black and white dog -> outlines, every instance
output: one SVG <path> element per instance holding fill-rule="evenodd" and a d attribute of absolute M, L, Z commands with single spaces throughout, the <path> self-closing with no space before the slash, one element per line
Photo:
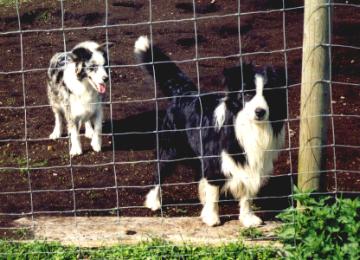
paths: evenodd
<path fill-rule="evenodd" d="M 48 71 L 48 80 L 47 89 L 49 101 L 55 116 L 55 126 L 50 138 L 53 139 L 59 138 L 62 134 L 62 118 L 66 118 L 68 132 L 71 138 L 70 156 L 80 155 L 82 152 L 79 135 L 79 131 L 82 123 L 85 123 L 85 136 L 91 139 L 91 146 L 95 152 L 101 151 L 102 116 L 103 117 L 101 104 L 102 96 L 106 91 L 106 84 L 108 80 L 108 69 L 107 48 L 113 44 L 101 44 L 91 41 L 86 41 L 78 44 L 69 52 L 56 53 L 51 59 Z"/>
<path fill-rule="evenodd" d="M 284 121 L 287 117 L 285 83 L 284 75 L 281 71 L 270 68 L 263 68 L 258 70 L 252 65 L 248 64 L 224 70 L 225 82 L 229 91 L 227 95 L 210 94 L 198 96 L 197 88 L 163 52 L 154 45 L 152 52 L 148 37 L 140 36 L 136 42 L 134 51 L 139 62 L 143 63 L 150 75 L 155 75 L 156 80 L 165 95 L 173 97 L 162 123 L 159 141 L 160 147 L 160 176 L 155 173 L 156 185 L 146 196 L 145 206 L 153 210 L 160 209 L 160 186 L 169 170 L 169 160 L 193 157 L 202 159 L 202 174 L 199 178 L 199 195 L 203 208 L 201 214 L 201 218 L 207 225 L 212 226 L 220 224 L 218 209 L 219 194 L 230 192 L 239 202 L 240 210 L 239 219 L 245 227 L 258 226 L 263 221 L 252 212 L 249 200 L 256 195 L 266 178 L 273 170 L 273 162 L 278 156 L 279 150 L 284 144 Z"/>

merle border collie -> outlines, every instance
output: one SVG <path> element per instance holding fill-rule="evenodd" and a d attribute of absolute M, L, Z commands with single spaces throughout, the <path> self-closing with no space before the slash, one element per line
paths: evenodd
<path fill-rule="evenodd" d="M 80 142 L 79 131 L 83 122 L 85 125 L 85 136 L 91 139 L 91 145 L 94 151 L 99 152 L 101 148 L 102 118 L 103 116 L 101 104 L 102 96 L 106 91 L 106 84 L 108 80 L 108 67 L 107 50 L 113 43 L 107 43 L 99 44 L 92 41 L 86 41 L 78 44 L 69 52 L 56 53 L 51 59 L 48 71 L 48 77 L 47 90 L 49 102 L 55 117 L 55 124 L 53 132 L 48 136 L 52 139 L 59 138 L 62 134 L 62 118 L 66 118 L 68 134 L 70 134 L 71 142 L 70 155 L 73 156 L 82 154 L 82 150 Z"/>
<path fill-rule="evenodd" d="M 266 179 L 273 170 L 273 163 L 278 156 L 279 150 L 283 147 L 285 138 L 284 121 L 287 117 L 285 81 L 283 70 L 268 67 L 258 68 L 249 64 L 224 70 L 224 82 L 228 89 L 227 95 L 209 94 L 199 96 L 197 89 L 193 82 L 185 76 L 177 66 L 155 45 L 152 49 L 148 37 L 142 36 L 136 40 L 134 52 L 137 58 L 150 75 L 155 76 L 156 81 L 166 96 L 173 97 L 162 123 L 159 138 L 160 173 L 155 173 L 155 187 L 146 195 L 145 206 L 153 210 L 161 208 L 160 195 L 160 189 L 166 175 L 171 173 L 169 161 L 180 158 L 194 157 L 202 160 L 202 170 L 197 177 L 199 181 L 199 197 L 203 207 L 201 214 L 202 221 L 211 227 L 220 224 L 218 203 L 220 194 L 230 192 L 239 202 L 240 209 L 239 219 L 244 227 L 259 226 L 263 221 L 252 212 L 250 202 L 251 198 L 255 196 Z"/>

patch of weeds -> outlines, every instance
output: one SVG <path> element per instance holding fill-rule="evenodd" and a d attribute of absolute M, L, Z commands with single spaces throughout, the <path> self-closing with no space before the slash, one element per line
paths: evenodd
<path fill-rule="evenodd" d="M 260 230 L 255 227 L 251 227 L 244 229 L 240 230 L 240 237 L 245 238 L 253 239 L 258 238 L 263 236 L 263 234 Z"/>
<path fill-rule="evenodd" d="M 21 174 L 26 174 L 28 170 L 27 165 L 27 159 L 23 157 L 18 157 L 14 159 L 17 164 Z M 48 162 L 45 158 L 45 160 L 33 163 L 31 163 L 31 167 L 37 168 L 38 167 L 43 167 L 47 165 L 48 163 Z M 29 163 L 30 165 L 30 162 Z"/>
<path fill-rule="evenodd" d="M 3 158 L 7 158 L 5 159 L 1 159 L 0 161 L 0 165 L 6 162 L 17 166 L 21 175 L 25 175 L 27 173 L 28 169 L 28 160 L 24 157 L 20 156 L 20 157 L 11 153 L 9 154 L 6 153 L 6 151 L 3 151 L 2 156 Z M 43 167 L 47 165 L 48 164 L 48 160 L 44 159 L 45 160 L 33 163 L 31 163 L 31 165 L 29 161 L 30 166 L 33 167 Z M 4 169 L 3 168 L 0 172 L 6 172 L 9 170 Z"/>
<path fill-rule="evenodd" d="M 350 199 L 339 198 L 335 199 L 330 197 L 320 197 L 314 198 L 308 193 L 302 193 L 297 190 L 297 194 L 295 194 L 295 199 L 302 207 L 298 209 L 289 209 L 277 216 L 284 223 L 278 233 L 281 242 L 283 243 L 288 259 L 359 259 L 360 227 L 360 198 Z"/>
<path fill-rule="evenodd" d="M 184 209 L 176 207 L 175 210 L 176 213 L 186 214 L 189 212 L 185 209 Z"/>
<path fill-rule="evenodd" d="M 43 12 L 38 16 L 38 20 L 46 23 L 47 22 L 50 20 L 52 15 L 50 11 L 47 10 Z"/>
<path fill-rule="evenodd" d="M 22 240 L 27 239 L 32 237 L 32 233 L 30 229 L 26 228 L 20 228 L 13 231 L 13 238 L 15 239 Z"/>
<path fill-rule="evenodd" d="M 64 163 L 67 163 L 69 161 L 70 157 L 67 151 L 66 153 L 62 153 L 61 157 L 61 161 Z"/>
<path fill-rule="evenodd" d="M 9 7 L 14 7 L 16 6 L 16 2 L 18 1 L 14 0 L 0 0 L 0 6 Z M 19 5 L 23 4 L 21 3 L 27 3 L 32 1 L 30 0 L 18 0 Z"/>
<path fill-rule="evenodd" d="M 16 101 L 17 100 L 13 97 L 10 97 L 6 98 L 4 105 L 5 104 L 7 106 L 11 106 L 15 105 Z"/>
<path fill-rule="evenodd" d="M 99 195 L 96 191 L 90 190 L 86 192 L 86 195 L 89 196 L 90 200 L 95 200 L 99 198 L 100 197 L 100 193 Z"/>

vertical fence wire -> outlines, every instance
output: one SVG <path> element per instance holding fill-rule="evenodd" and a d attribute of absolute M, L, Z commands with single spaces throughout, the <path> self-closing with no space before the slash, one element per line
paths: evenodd
<path fill-rule="evenodd" d="M 23 71 L 21 74 L 21 80 L 23 97 L 24 117 L 24 132 L 25 146 L 26 166 L 26 170 L 28 182 L 30 201 L 31 219 L 31 223 L 32 230 L 34 227 L 34 212 L 32 187 L 31 178 L 31 174 L 29 168 L 29 158 L 28 137 L 27 115 L 28 112 L 27 107 L 26 97 L 25 76 Z M 20 40 L 20 49 L 21 61 L 20 66 L 22 72 L 24 69 L 24 55 L 23 36 L 20 17 L 19 4 L 18 0 L 16 0 L 15 4 L 16 6 L 16 11 L 18 23 Z"/>
<path fill-rule="evenodd" d="M 198 32 L 196 8 L 196 4 L 195 0 L 192 1 L 193 11 L 193 27 L 194 31 L 195 53 L 195 57 L 196 75 L 197 91 L 200 109 L 200 116 L 198 130 L 199 131 L 200 159 L 201 175 L 203 179 L 205 174 L 204 169 L 204 153 L 203 148 L 204 150 L 202 134 L 203 125 L 203 106 L 201 96 L 201 88 L 200 77 L 199 64 L 198 43 Z"/>
<path fill-rule="evenodd" d="M 112 93 L 112 85 L 111 74 L 112 72 L 110 66 L 109 38 L 108 23 L 109 11 L 108 0 L 105 0 L 105 23 L 106 43 L 107 57 L 108 65 L 107 63 L 109 74 L 109 89 L 110 115 L 110 126 L 111 130 L 112 158 L 112 164 L 114 176 L 115 191 L 116 199 L 116 212 L 118 219 L 120 216 L 120 211 L 119 206 L 120 208 L 119 197 L 119 190 L 117 173 L 115 161 L 116 161 L 115 154 L 115 141 L 113 115 Z"/>
<path fill-rule="evenodd" d="M 285 12 L 286 8 L 286 4 L 285 0 L 282 0 L 283 11 L 282 14 L 282 25 L 283 37 L 284 59 L 285 74 L 286 94 L 286 104 L 289 104 L 289 92 L 288 85 L 289 87 L 288 65 L 287 47 L 286 26 L 286 14 Z M 294 175 L 293 171 L 291 147 L 292 147 L 291 143 L 290 122 L 289 120 L 286 120 L 285 125 L 285 129 L 287 129 L 288 152 L 288 159 L 290 163 L 289 167 L 290 173 L 289 171 L 290 177 L 290 182 L 291 188 L 290 186 L 291 194 L 290 199 L 291 203 L 291 207 L 293 210 L 295 209 L 294 194 Z M 290 114 L 289 105 L 287 105 L 287 119 L 291 118 L 290 117 Z M 293 223 L 295 223 L 295 212 L 294 210 L 293 213 Z M 294 235 L 294 239 L 293 241 L 295 247 L 296 245 L 296 240 Z"/>
<path fill-rule="evenodd" d="M 74 179 L 73 165 L 72 158 L 73 157 L 69 156 L 69 165 L 71 181 L 71 187 L 73 204 L 73 208 L 74 222 L 76 223 L 77 212 L 75 184 Z M 60 0 L 61 16 L 61 27 L 64 52 L 66 53 L 68 51 L 66 42 L 65 25 L 65 17 L 64 19 L 65 13 L 64 4 L 64 0 Z M 68 149 L 70 155 L 71 144 L 71 140 L 69 132 L 68 135 Z"/>
<path fill-rule="evenodd" d="M 163 206 L 163 192 L 161 183 L 162 181 L 160 173 L 160 153 L 159 132 L 159 99 L 157 89 L 156 77 L 155 68 L 153 64 L 153 81 L 154 87 L 155 109 L 155 119 L 156 141 L 156 159 L 157 173 L 159 182 L 160 206 L 161 204 L 160 209 L 161 217 L 164 217 Z M 149 25 L 150 35 L 151 55 L 151 59 L 153 63 L 154 61 L 154 53 L 153 38 L 154 40 L 153 33 L 153 28 L 152 23 L 153 19 L 152 6 L 153 8 L 152 1 L 153 0 L 149 0 L 148 4 L 149 6 Z"/>
<path fill-rule="evenodd" d="M 337 172 L 336 151 L 335 126 L 334 119 L 333 115 L 335 114 L 333 106 L 333 94 L 332 75 L 333 71 L 331 70 L 333 69 L 332 64 L 332 28 L 332 24 L 333 8 L 331 4 L 332 0 L 329 0 L 329 3 L 327 7 L 329 9 L 328 12 L 328 18 L 327 16 L 328 21 L 329 35 L 328 41 L 329 57 L 329 84 L 329 89 L 330 89 L 329 93 L 330 103 L 329 101 L 330 111 L 330 119 L 332 139 L 333 167 L 334 182 L 335 182 L 334 186 L 335 190 L 335 197 L 339 196 L 338 195 L 338 183 Z"/>

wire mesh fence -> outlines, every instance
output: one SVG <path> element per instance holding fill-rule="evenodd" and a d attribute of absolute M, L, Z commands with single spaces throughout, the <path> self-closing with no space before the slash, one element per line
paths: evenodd
<path fill-rule="evenodd" d="M 247 61 L 261 66 L 268 65 L 285 67 L 286 85 L 278 87 L 286 89 L 287 106 L 286 143 L 274 165 L 274 173 L 258 195 L 253 198 L 255 205 L 254 212 L 269 221 L 286 207 L 294 207 L 293 195 L 297 177 L 297 164 L 299 123 L 302 35 L 304 1 L 293 0 L 269 1 L 264 0 L 202 1 L 167 1 L 163 0 L 131 1 L 116 0 L 68 1 L 11 1 L 1 0 L 0 37 L 1 47 L 0 68 L 0 181 L 0 229 L 3 237 L 18 239 L 14 231 L 20 229 L 12 224 L 15 218 L 28 217 L 33 229 L 39 216 L 115 216 L 121 225 L 121 217 L 156 217 L 200 216 L 201 206 L 197 192 L 198 181 L 194 177 L 192 162 L 210 157 L 208 155 L 172 160 L 180 163 L 173 177 L 161 185 L 161 210 L 154 213 L 142 206 L 147 192 L 153 187 L 152 175 L 159 170 L 159 135 L 163 132 L 159 125 L 171 98 L 162 95 L 156 83 L 147 77 L 134 57 L 133 48 L 136 38 L 147 34 L 152 43 L 158 46 L 190 77 L 197 87 L 196 97 L 226 92 L 222 83 L 222 70 Z M 359 63 L 360 39 L 356 32 L 360 20 L 357 1 L 333 1 L 329 6 L 333 12 L 330 22 L 332 31 L 329 47 L 331 54 L 330 70 L 331 104 L 329 113 L 322 115 L 329 121 L 328 142 L 323 148 L 327 158 L 325 167 L 321 172 L 321 188 L 319 194 L 345 194 L 356 197 L 360 191 L 359 172 L 360 167 L 359 104 L 360 85 Z M 76 44 L 86 40 L 116 43 L 108 52 L 109 66 L 109 89 L 102 103 L 104 112 L 102 152 L 95 153 L 83 136 L 84 154 L 74 157 L 69 156 L 70 143 L 67 134 L 55 141 L 48 138 L 53 126 L 53 117 L 46 95 L 46 73 L 50 59 L 55 52 L 71 50 Z M 225 221 L 238 218 L 237 200 L 227 196 L 222 196 L 219 201 L 221 218 Z M 109 220 L 105 219 L 101 224 L 106 226 Z M 201 130 L 200 126 L 191 130 Z"/>

